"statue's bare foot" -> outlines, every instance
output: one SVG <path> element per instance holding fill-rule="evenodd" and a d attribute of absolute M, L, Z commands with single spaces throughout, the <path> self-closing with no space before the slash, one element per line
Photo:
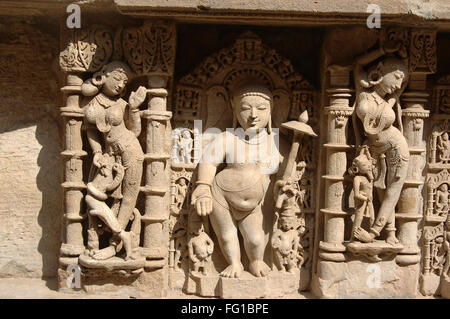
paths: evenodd
<path fill-rule="evenodd" d="M 353 236 L 362 242 L 368 243 L 372 242 L 374 238 L 373 234 L 371 234 L 362 228 L 361 227 L 357 227 L 354 231 L 354 232 Z"/>
<path fill-rule="evenodd" d="M 263 277 L 267 275 L 270 271 L 270 269 L 264 261 L 260 260 L 254 260 L 254 261 L 250 263 L 249 268 L 250 271 L 254 276 L 259 277 Z"/>
<path fill-rule="evenodd" d="M 399 243 L 399 241 L 396 237 L 394 232 L 389 232 L 387 236 L 386 241 L 389 244 L 394 245 Z"/>
<path fill-rule="evenodd" d="M 105 260 L 115 256 L 116 252 L 114 247 L 113 246 L 109 246 L 109 247 L 104 248 L 95 252 L 92 257 L 93 259 L 100 260 Z"/>
<path fill-rule="evenodd" d="M 240 263 L 235 263 L 237 264 L 232 264 L 230 265 L 224 270 L 220 273 L 220 276 L 224 277 L 233 278 L 239 278 L 243 270 L 243 265 Z"/>
<path fill-rule="evenodd" d="M 119 234 L 124 246 L 125 250 L 125 260 L 134 259 L 135 259 L 134 255 L 132 254 L 131 239 L 131 232 L 121 231 L 120 234 Z"/>

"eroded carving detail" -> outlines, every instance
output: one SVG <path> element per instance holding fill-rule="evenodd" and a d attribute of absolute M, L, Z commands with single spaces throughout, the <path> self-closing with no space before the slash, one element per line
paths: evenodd
<path fill-rule="evenodd" d="M 418 71 L 430 73 L 435 73 L 437 68 L 436 49 L 436 32 L 432 30 L 412 30 L 411 32 L 410 53 L 409 60 L 410 58 L 409 69 L 410 72 Z"/>
<path fill-rule="evenodd" d="M 135 73 L 139 74 L 157 74 L 172 75 L 175 58 L 175 50 L 174 43 L 175 25 L 162 22 L 158 22 L 146 21 L 142 27 L 136 28 L 124 28 L 122 40 L 125 58 Z"/>
<path fill-rule="evenodd" d="M 68 37 L 66 37 L 67 45 L 65 49 L 60 54 L 60 67 L 67 72 L 93 72 L 97 71 L 109 61 L 113 52 L 113 39 L 112 30 L 101 26 L 88 29 L 73 29 Z"/>

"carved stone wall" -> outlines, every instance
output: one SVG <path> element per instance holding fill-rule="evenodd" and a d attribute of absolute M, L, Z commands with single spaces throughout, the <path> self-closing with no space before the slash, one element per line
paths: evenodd
<path fill-rule="evenodd" d="M 420 295 L 450 297 L 450 218 L 449 212 L 450 166 L 450 63 L 448 59 L 450 36 L 437 21 L 404 22 L 388 14 L 381 30 L 366 28 L 360 14 L 307 20 L 298 12 L 254 12 L 219 13 L 213 8 L 194 17 L 192 13 L 161 8 L 150 12 L 151 4 L 136 7 L 130 0 L 109 2 L 108 12 L 119 19 L 95 18 L 101 8 L 94 0 L 81 29 L 67 29 L 59 18 L 46 24 L 11 19 L 0 24 L 0 108 L 0 214 L 4 221 L 0 227 L 0 277 L 36 277 L 57 276 L 61 292 L 71 291 L 67 279 L 74 268 L 80 268 L 83 293 L 95 292 L 143 297 L 190 296 L 230 298 L 275 298 L 298 296 L 305 291 L 318 298 L 414 298 Z M 213 150 L 221 161 L 215 166 L 205 160 L 207 151 L 217 146 L 223 136 L 232 136 L 246 147 L 267 143 L 240 136 L 235 128 L 256 128 L 257 138 L 279 136 L 279 171 L 262 175 L 260 161 L 229 162 L 227 150 Z M 350 19 L 361 26 L 349 26 Z"/>
<path fill-rule="evenodd" d="M 435 239 L 443 236 L 443 219 L 448 205 L 442 194 L 447 178 L 443 170 L 435 177 L 432 170 L 445 169 L 447 140 L 445 114 L 446 86 L 436 86 L 434 95 L 438 102 L 433 120 L 442 120 L 433 127 L 428 149 L 430 161 L 427 167 L 427 206 L 424 228 L 422 232 L 424 168 L 427 149 L 425 145 L 427 130 L 424 124 L 430 113 L 427 75 L 436 72 L 436 31 L 393 27 L 378 32 L 354 29 L 330 31 L 321 49 L 334 43 L 334 50 L 345 43 L 345 37 L 364 34 L 351 51 L 326 53 L 322 89 L 322 101 L 325 112 L 319 112 L 319 90 L 296 70 L 292 62 L 266 43 L 263 36 L 248 30 L 236 35 L 233 41 L 189 68 L 184 65 L 181 69 L 190 71 L 173 76 L 176 69 L 175 25 L 171 22 L 147 20 L 137 27 L 113 28 L 100 26 L 72 33 L 60 58 L 61 67 L 67 73 L 66 106 L 60 109 L 66 121 L 66 150 L 62 153 L 66 160 L 65 204 L 66 213 L 65 240 L 61 249 L 60 281 L 65 278 L 65 268 L 74 262 L 81 264 L 86 290 L 95 289 L 99 282 L 119 283 L 103 271 L 112 268 L 129 285 L 146 294 L 140 278 L 158 281 L 184 293 L 220 297 L 253 296 L 252 292 L 235 289 L 241 281 L 250 286 L 261 285 L 260 297 L 286 294 L 290 289 L 313 290 L 318 296 L 341 297 L 364 295 L 415 296 L 419 281 L 419 267 L 425 269 L 420 281 L 427 286 L 430 274 L 441 271 L 442 257 L 427 256 L 439 253 Z M 284 127 L 288 120 L 308 121 L 299 116 L 304 110 L 314 131 L 319 132 L 321 140 L 302 136 L 296 160 L 304 165 L 297 167 L 300 178 L 290 191 L 301 196 L 296 215 L 298 228 L 295 242 L 299 242 L 297 276 L 277 272 L 284 267 L 291 272 L 292 264 L 281 265 L 276 256 L 274 237 L 284 234 L 276 225 L 291 212 L 263 208 L 263 227 L 267 229 L 264 261 L 272 269 L 266 280 L 255 281 L 248 272 L 239 280 L 221 278 L 219 274 L 229 262 L 218 249 L 222 234 L 214 231 L 208 217 L 199 217 L 195 185 L 206 184 L 202 160 L 207 145 L 213 145 L 216 137 L 211 130 L 223 131 L 237 125 L 234 97 L 242 82 L 255 79 L 273 93 L 273 107 L 270 126 L 281 129 L 281 138 L 294 148 L 295 142 L 288 142 L 292 137 Z M 91 188 L 96 179 L 82 171 L 82 165 L 97 161 L 97 153 L 105 152 L 92 137 L 92 129 L 85 122 L 96 123 L 98 131 L 107 133 L 114 128 L 100 126 L 102 117 L 92 117 L 90 109 L 100 94 L 112 95 L 102 87 L 111 76 L 113 60 L 124 61 L 133 70 L 127 85 L 138 90 L 127 92 L 129 112 L 141 115 L 129 118 L 128 129 L 139 134 L 140 118 L 146 125 L 142 131 L 146 137 L 138 140 L 144 152 L 141 205 L 134 198 L 141 226 L 130 228 L 140 239 L 130 248 L 126 246 L 126 223 L 122 231 L 114 225 L 114 212 L 117 205 L 119 221 L 127 194 L 110 204 L 103 203 L 104 214 L 100 216 L 90 198 L 96 194 Z M 395 119 L 381 130 L 392 135 L 382 146 L 361 140 L 361 124 L 366 135 L 374 134 L 358 113 L 363 95 L 378 99 L 374 89 L 391 72 L 402 72 L 402 83 L 395 87 L 402 95 L 391 99 Z M 347 173 L 354 169 L 357 155 L 363 156 L 363 142 L 377 178 L 376 188 L 385 189 L 386 197 L 395 196 L 388 205 L 380 194 L 368 194 L 366 189 L 360 196 L 355 180 L 365 180 Z M 98 216 L 122 241 L 125 250 L 102 244 L 102 235 L 95 227 L 88 230 L 89 236 L 84 235 L 86 215 L 92 225 L 92 215 Z M 400 279 L 384 278 L 382 289 L 374 291 L 360 283 L 351 290 L 346 286 L 365 279 L 364 269 L 375 266 L 383 269 Z M 353 226 L 364 208 L 367 218 L 369 203 L 359 206 L 361 196 L 369 196 L 373 224 L 369 232 L 364 230 L 360 220 L 358 226 Z M 125 159 L 139 150 L 122 145 L 122 153 L 108 150 L 108 136 L 103 133 L 105 150 Z M 362 61 L 377 60 L 378 65 L 364 66 L 368 76 L 367 84 L 355 66 Z M 336 273 L 348 274 L 345 282 L 335 285 Z M 356 57 L 371 47 L 371 59 Z M 200 261 L 195 255 L 198 249 L 208 249 Z M 96 97 L 86 104 L 79 93 Z M 148 110 L 136 109 L 144 100 L 148 100 Z M 276 285 L 287 280 L 296 282 L 296 286 Z M 91 150 L 82 144 L 86 131 Z M 425 239 L 423 261 L 420 237 L 422 233 Z M 397 185 L 391 177 L 396 171 L 401 184 Z M 243 268 L 251 267 L 251 260 L 243 259 Z M 429 230 L 431 222 L 438 222 L 436 231 Z M 88 85 L 93 85 L 93 93 L 85 93 Z M 275 200 L 266 194 L 265 203 Z M 227 267 L 221 275 L 228 278 Z M 200 224 L 200 233 L 192 230 Z M 131 248 L 136 255 L 130 260 Z M 411 279 L 417 285 L 406 285 Z M 382 114 L 375 121 L 384 121 Z M 384 208 L 385 217 L 378 216 Z"/>

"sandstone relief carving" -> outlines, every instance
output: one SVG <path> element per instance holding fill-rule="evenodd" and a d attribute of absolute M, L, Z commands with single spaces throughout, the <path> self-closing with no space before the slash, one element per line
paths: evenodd
<path fill-rule="evenodd" d="M 353 183 L 353 187 L 355 206 L 355 213 L 350 241 L 353 241 L 355 236 L 356 230 L 360 228 L 364 217 L 368 218 L 368 222 L 369 228 L 372 227 L 375 220 L 375 214 L 373 202 L 373 187 L 374 173 L 373 175 L 374 166 L 373 159 L 370 154 L 368 146 L 363 146 L 358 156 L 353 160 L 352 165 L 349 169 L 349 173 L 354 176 Z"/>
<path fill-rule="evenodd" d="M 205 227 L 201 218 L 194 216 L 189 219 L 189 227 L 188 225 L 190 239 L 188 243 L 189 257 L 192 264 L 190 268 L 193 272 L 197 273 L 201 272 L 201 274 L 206 276 L 211 269 L 211 256 L 213 252 L 214 248 L 214 243 L 206 232 Z"/>
<path fill-rule="evenodd" d="M 117 214 L 112 211 L 101 213 L 90 196 L 86 198 L 89 208 L 89 215 L 100 217 L 114 233 L 120 237 L 121 241 L 113 240 L 110 246 L 103 248 L 99 251 L 91 252 L 94 259 L 108 259 L 115 255 L 123 242 L 126 252 L 125 259 L 132 257 L 130 235 L 125 229 L 132 218 L 140 188 L 143 165 L 143 152 L 137 137 L 141 131 L 141 121 L 139 111 L 139 107 L 145 99 L 147 93 L 145 88 L 141 87 L 135 92 L 131 93 L 128 103 L 120 97 L 124 90 L 131 72 L 128 66 L 120 62 L 111 62 L 105 66 L 91 78 L 82 85 L 82 93 L 86 96 L 94 96 L 90 102 L 85 106 L 86 122 L 91 126 L 87 131 L 88 140 L 93 152 L 93 169 L 98 168 L 102 169 L 101 160 L 104 152 L 115 160 L 115 171 L 120 170 L 122 182 L 116 182 L 116 186 L 111 197 L 116 200 L 113 205 L 117 207 Z M 94 194 L 94 190 L 96 179 L 94 178 L 92 186 L 89 193 Z M 103 186 L 107 189 L 112 187 L 108 185 Z M 134 234 L 138 239 L 140 234 Z"/>
<path fill-rule="evenodd" d="M 352 235 L 362 243 L 370 243 L 380 236 L 381 230 L 385 229 L 387 233 L 386 242 L 391 245 L 396 245 L 397 250 L 402 250 L 395 233 L 395 208 L 399 199 L 408 172 L 409 152 L 408 144 L 402 133 L 403 129 L 401 118 L 400 96 L 407 85 L 408 69 L 404 61 L 392 55 L 400 48 L 400 42 L 386 42 L 383 47 L 359 58 L 356 63 L 355 76 L 355 82 L 357 98 L 355 108 L 355 114 L 361 122 L 365 139 L 364 144 L 368 145 L 371 157 L 375 159 L 374 179 L 373 183 L 380 201 L 380 206 L 375 216 L 375 221 L 368 231 L 359 226 L 355 228 Z M 375 66 L 367 72 L 362 67 L 385 54 L 391 54 L 384 58 Z M 359 124 L 354 119 L 355 126 Z M 400 128 L 394 127 L 395 123 Z"/>
<path fill-rule="evenodd" d="M 249 157 L 239 158 L 240 153 L 232 154 L 221 150 L 214 152 L 228 137 L 244 150 L 265 149 L 279 132 L 273 132 L 272 128 L 280 128 L 287 119 L 298 120 L 299 115 L 307 110 L 308 115 L 313 115 L 311 125 L 317 124 L 316 112 L 312 106 L 316 100 L 316 95 L 307 81 L 294 72 L 288 61 L 269 48 L 254 34 L 248 32 L 241 35 L 231 48 L 226 48 L 208 58 L 192 72 L 178 80 L 175 91 L 174 131 L 190 130 L 193 144 L 192 159 L 191 163 L 172 160 L 172 170 L 192 170 L 198 162 L 198 167 L 191 181 L 196 187 L 191 197 L 193 211 L 188 213 L 189 219 L 198 216 L 198 208 L 204 219 L 201 202 L 208 213 L 205 230 L 210 222 L 210 230 L 205 232 L 215 244 L 207 276 L 197 272 L 191 260 L 190 276 L 186 277 L 185 291 L 203 296 L 226 296 L 230 293 L 236 293 L 239 281 L 260 277 L 276 280 L 268 275 L 277 269 L 272 244 L 273 232 L 281 225 L 277 219 L 283 209 L 274 207 L 278 193 L 273 190 L 277 178 L 281 180 L 283 168 L 278 174 L 270 173 L 270 163 L 280 165 L 280 160 L 289 154 L 289 146 L 284 135 L 292 134 L 289 129 L 283 129 L 280 145 L 282 149 L 263 158 L 267 163 L 258 162 L 257 152 L 248 151 Z M 294 189 L 294 198 L 289 191 L 279 198 L 282 207 L 292 206 L 294 234 L 298 243 L 294 249 L 296 281 L 298 286 L 300 269 L 303 275 L 302 289 L 308 286 L 312 259 L 315 196 L 314 196 L 316 153 L 312 139 L 299 133 L 297 151 L 293 153 L 294 161 L 289 171 L 293 178 L 284 187 Z M 250 129 L 242 134 L 252 120 L 262 129 L 253 134 Z M 213 161 L 205 161 L 201 156 L 199 145 L 203 145 L 203 153 L 214 154 Z M 214 211 L 216 206 L 223 216 L 229 216 L 226 220 L 215 220 Z M 173 159 L 178 151 L 177 133 L 174 133 Z M 197 132 L 193 121 L 203 118 L 202 127 Z M 255 104 L 267 104 L 268 111 Z M 215 164 L 206 169 L 205 162 Z M 277 59 L 281 64 L 273 64 L 272 59 Z M 254 217 L 260 226 L 255 227 Z M 232 179 L 236 170 L 237 180 Z M 263 288 L 260 294 L 268 294 Z M 180 277 L 174 273 L 173 280 Z M 303 164 L 297 167 L 295 161 Z M 238 163 L 230 162 L 234 158 Z M 217 284 L 222 279 L 222 285 Z"/>
<path fill-rule="evenodd" d="M 434 31 L 402 28 L 390 29 L 371 44 L 369 52 L 356 58 L 353 65 L 331 65 L 326 68 L 322 95 L 328 94 L 331 104 L 319 113 L 317 91 L 295 68 L 293 64 L 251 32 L 242 33 L 233 44 L 217 51 L 187 73 L 174 76 L 176 27 L 174 23 L 148 20 L 140 27 L 110 29 L 98 28 L 69 37 L 67 46 L 60 56 L 61 67 L 68 75 L 68 84 L 63 90 L 67 96 L 67 106 L 62 109 L 66 134 L 65 224 L 65 238 L 61 250 L 61 273 L 70 263 L 78 263 L 89 282 L 122 283 L 126 286 L 146 285 L 144 278 L 156 278 L 160 284 L 168 273 L 169 288 L 206 297 L 268 297 L 317 288 L 323 296 L 336 296 L 336 278 L 345 267 L 346 276 L 356 276 L 367 264 L 387 265 L 399 273 L 421 273 L 421 289 L 424 294 L 446 294 L 449 268 L 449 237 L 448 232 L 450 143 L 447 104 L 450 80 L 439 79 L 434 87 L 435 115 L 429 120 L 426 74 L 436 72 Z M 90 165 L 89 177 L 82 169 Z M 83 148 L 83 133 L 88 144 Z M 239 287 L 253 287 L 250 292 Z"/>
<path fill-rule="evenodd" d="M 264 241 L 263 218 L 261 207 L 269 181 L 267 175 L 261 173 L 261 159 L 253 158 L 246 158 L 238 163 L 229 163 L 225 169 L 216 175 L 217 165 L 224 161 L 225 157 L 234 155 L 226 152 L 218 153 L 223 143 L 234 140 L 243 144 L 243 148 L 248 156 L 255 156 L 249 148 L 251 141 L 247 142 L 238 136 L 225 132 L 214 140 L 210 146 L 215 152 L 215 161 L 209 161 L 205 158 L 199 165 L 197 186 L 192 196 L 192 200 L 199 216 L 209 216 L 213 228 L 218 237 L 222 252 L 229 266 L 220 274 L 225 277 L 239 277 L 244 269 L 241 261 L 239 241 L 237 231 L 243 235 L 245 249 L 250 262 L 249 271 L 256 276 L 265 276 L 271 270 L 263 260 L 265 245 Z M 271 92 L 263 86 L 255 83 L 245 83 L 238 91 L 233 93 L 232 100 L 234 120 L 246 131 L 250 129 L 253 144 L 260 146 L 263 150 L 267 150 L 267 145 L 262 144 L 270 138 L 270 126 L 273 98 Z"/>
<path fill-rule="evenodd" d="M 299 203 L 303 201 L 305 190 L 301 190 L 299 182 L 305 171 L 306 162 L 301 162 L 297 165 L 297 169 L 292 172 L 295 174 L 286 181 L 281 180 L 276 183 L 275 193 L 279 195 L 275 207 L 280 210 L 278 221 L 278 227 L 276 227 L 272 236 L 271 244 L 274 251 L 274 262 L 277 269 L 290 272 L 294 272 L 300 268 L 304 261 L 304 249 L 301 243 L 305 230 L 305 218 L 303 214 L 298 219 L 297 215 L 301 213 Z"/>
<path fill-rule="evenodd" d="M 142 278 L 154 275 L 148 273 L 162 268 L 169 264 L 180 269 L 187 256 L 186 228 L 183 224 L 183 219 L 170 220 L 170 214 L 182 215 L 182 197 L 186 196 L 189 177 L 179 183 L 172 206 L 170 200 L 170 169 L 168 163 L 170 159 L 170 122 L 171 112 L 166 111 L 167 83 L 173 72 L 175 29 L 173 24 L 160 21 L 148 21 L 140 27 L 111 29 L 100 27 L 72 32 L 65 37 L 66 47 L 60 54 L 60 67 L 68 73 L 67 84 L 62 90 L 67 93 L 67 106 L 61 109 L 67 121 L 66 144 L 67 170 L 66 177 L 65 208 L 66 212 L 65 239 L 61 251 L 59 276 L 61 285 L 64 289 L 65 267 L 71 264 L 80 264 L 83 278 L 83 287 L 86 291 L 99 289 L 98 280 L 114 285 L 121 281 L 139 294 L 146 294 Z M 142 130 L 146 132 L 145 154 L 138 138 Z M 141 211 L 137 208 L 139 194 L 143 194 L 145 202 Z M 128 90 L 130 83 L 140 77 L 134 91 Z M 91 168 L 89 174 L 83 173 L 83 162 Z M 88 143 L 85 151 L 83 147 L 83 133 Z M 91 155 L 92 162 L 88 163 L 84 158 Z M 142 85 L 146 78 L 149 87 Z M 144 110 L 144 100 L 149 102 Z"/>
<path fill-rule="evenodd" d="M 192 196 L 192 200 L 197 212 L 201 216 L 209 215 L 213 229 L 218 237 L 222 252 L 229 266 L 220 274 L 225 277 L 239 277 L 244 269 L 241 260 L 239 243 L 237 235 L 238 229 L 243 237 L 244 245 L 249 262 L 249 270 L 253 275 L 258 277 L 267 275 L 271 268 L 263 260 L 265 245 L 264 239 L 263 218 L 261 206 L 268 188 L 270 171 L 264 170 L 263 164 L 274 165 L 273 161 L 279 161 L 280 155 L 276 149 L 273 140 L 271 121 L 271 114 L 273 107 L 273 97 L 271 92 L 261 84 L 249 82 L 244 84 L 233 93 L 232 100 L 234 124 L 239 124 L 247 134 L 251 134 L 248 142 L 241 137 L 225 132 L 214 140 L 209 146 L 214 155 L 214 160 L 205 158 L 199 165 L 197 186 Z M 308 133 L 314 135 L 310 127 L 305 124 L 307 117 L 305 113 L 301 123 L 290 122 L 283 125 L 287 128 L 295 130 L 292 148 L 286 163 L 284 174 L 277 186 L 283 193 L 278 195 L 279 209 L 284 205 L 284 213 L 289 211 L 288 205 L 289 197 L 300 195 L 291 190 L 282 191 L 293 171 L 299 146 L 296 135 L 302 133 Z M 240 142 L 245 154 L 236 162 L 228 163 L 226 168 L 216 175 L 217 165 L 232 156 L 240 156 L 230 152 L 234 149 L 220 152 L 222 147 L 223 143 L 231 143 L 236 140 L 238 150 Z M 270 158 L 270 163 L 263 163 L 263 158 L 258 156 L 255 146 L 265 151 L 264 156 Z M 298 249 L 298 234 L 292 228 L 290 233 L 284 235 L 292 238 L 292 231 L 295 232 L 295 256 Z M 285 249 L 285 247 L 279 247 L 278 252 Z M 272 153 L 267 152 L 271 147 Z"/>
<path fill-rule="evenodd" d="M 172 132 L 172 163 L 193 163 L 193 154 L 194 146 L 192 134 L 194 134 L 187 128 L 182 130 L 178 129 L 174 129 Z"/>

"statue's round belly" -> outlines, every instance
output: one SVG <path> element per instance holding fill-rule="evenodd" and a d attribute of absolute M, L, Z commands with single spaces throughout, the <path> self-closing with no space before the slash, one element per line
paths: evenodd
<path fill-rule="evenodd" d="M 251 211 L 258 206 L 262 200 L 264 195 L 264 190 L 262 182 L 262 175 L 256 167 L 249 166 L 247 170 L 243 169 L 227 168 L 216 175 L 215 182 L 220 189 L 224 198 L 231 207 L 237 210 L 245 212 Z"/>

